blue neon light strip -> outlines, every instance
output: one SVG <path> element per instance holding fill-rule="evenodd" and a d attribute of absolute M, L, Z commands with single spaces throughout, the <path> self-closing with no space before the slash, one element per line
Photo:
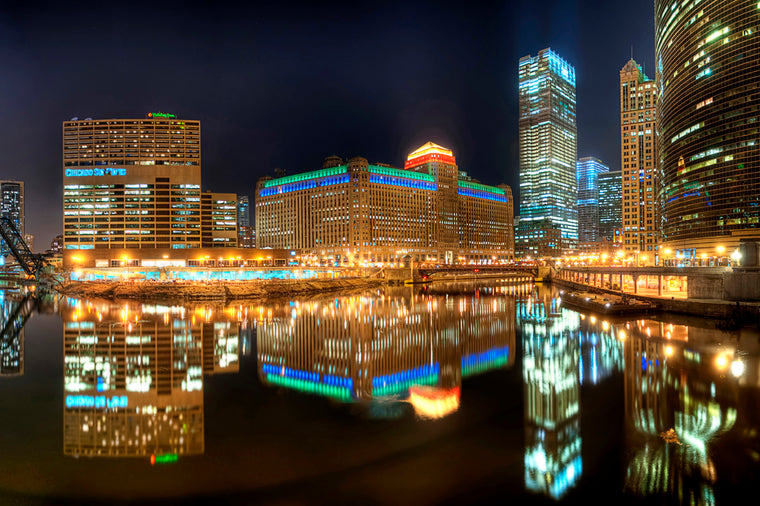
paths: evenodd
<path fill-rule="evenodd" d="M 260 196 L 264 197 L 272 195 L 320 187 L 335 185 L 349 182 L 349 174 L 343 174 L 343 175 L 327 177 L 319 180 L 309 180 L 293 183 L 267 188 L 261 190 Z"/>
<path fill-rule="evenodd" d="M 472 373 L 484 372 L 489 369 L 499 367 L 504 364 L 509 360 L 509 346 L 496 348 L 480 353 L 463 356 L 461 360 L 462 377 Z"/>
<path fill-rule="evenodd" d="M 262 372 L 273 375 L 308 381 L 316 383 L 320 383 L 320 374 L 314 372 L 298 370 L 270 364 L 262 364 Z M 353 390 L 353 379 L 329 375 L 322 376 L 322 382 L 327 385 L 341 387 Z"/>
<path fill-rule="evenodd" d="M 437 190 L 437 184 L 433 182 L 423 181 L 385 175 L 373 174 L 369 174 L 369 182 L 372 183 L 382 184 L 395 186 L 434 191 Z"/>
<path fill-rule="evenodd" d="M 407 371 L 402 371 L 387 375 L 375 377 L 372 380 L 373 394 L 378 396 L 398 393 L 403 391 L 414 385 L 418 385 L 422 384 L 427 385 L 437 383 L 440 373 L 440 367 L 438 363 L 424 365 Z"/>
<path fill-rule="evenodd" d="M 458 190 L 458 194 L 464 196 L 492 200 L 500 202 L 507 202 L 507 198 L 505 196 L 488 193 L 460 187 Z"/>

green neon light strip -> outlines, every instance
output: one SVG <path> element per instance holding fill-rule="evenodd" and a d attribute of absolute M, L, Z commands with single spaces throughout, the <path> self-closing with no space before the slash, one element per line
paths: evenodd
<path fill-rule="evenodd" d="M 170 113 L 154 112 L 150 114 L 152 118 L 165 118 L 169 119 L 177 117 L 173 114 Z"/>
<path fill-rule="evenodd" d="M 342 166 L 333 167 L 316 171 L 308 172 L 270 180 L 264 183 L 264 188 L 282 185 L 297 182 L 313 179 L 347 173 L 347 165 L 340 165 Z"/>
<path fill-rule="evenodd" d="M 505 195 L 505 191 L 496 187 L 465 181 L 459 181 L 458 183 L 459 187 L 469 188 L 472 189 L 501 195 Z"/>
<path fill-rule="evenodd" d="M 433 374 L 423 377 L 415 378 L 397 383 L 393 383 L 373 390 L 373 396 L 381 396 L 398 394 L 407 390 L 414 385 L 433 385 L 438 383 L 439 378 L 438 374 Z"/>
<path fill-rule="evenodd" d="M 344 401 L 348 401 L 352 400 L 351 392 L 346 388 L 315 383 L 308 381 L 295 379 L 271 374 L 267 374 L 266 379 L 271 384 L 293 389 L 308 393 L 334 398 Z"/>
<path fill-rule="evenodd" d="M 155 458 L 155 463 L 157 464 L 161 464 L 174 463 L 178 461 L 178 455 L 176 454 L 166 454 L 162 455 L 156 455 Z"/>
<path fill-rule="evenodd" d="M 483 373 L 493 369 L 499 368 L 503 366 L 507 363 L 507 357 L 503 357 L 493 361 L 489 362 L 482 363 L 467 367 L 463 367 L 461 371 L 462 377 L 466 377 L 471 375 Z"/>
<path fill-rule="evenodd" d="M 419 180 L 431 182 L 435 181 L 434 176 L 428 174 L 411 171 L 392 168 L 374 165 L 369 165 L 368 169 L 371 174 L 378 174 Z"/>

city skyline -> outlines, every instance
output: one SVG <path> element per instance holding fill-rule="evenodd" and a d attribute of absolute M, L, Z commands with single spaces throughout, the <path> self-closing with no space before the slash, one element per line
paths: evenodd
<path fill-rule="evenodd" d="M 2 178 L 26 180 L 29 205 L 27 227 L 41 250 L 58 234 L 61 204 L 45 196 L 60 195 L 60 124 L 72 118 L 142 117 L 150 111 L 163 111 L 203 122 L 204 190 L 252 194 L 257 179 L 281 167 L 289 174 L 308 170 L 328 155 L 355 156 L 401 165 L 407 152 L 428 140 L 453 148 L 471 176 L 487 184 L 507 183 L 517 191 L 517 62 L 520 57 L 551 46 L 576 67 L 578 74 L 578 154 L 614 161 L 618 148 L 612 125 L 616 118 L 616 73 L 633 49 L 638 62 L 653 62 L 653 8 L 634 13 L 631 29 L 612 26 L 620 7 L 573 2 L 551 2 L 542 6 L 507 1 L 476 8 L 433 9 L 419 3 L 373 7 L 334 4 L 325 8 L 295 4 L 226 11 L 103 8 L 88 10 L 4 8 L 0 11 L 0 52 L 8 63 L 3 71 L 4 91 L 0 100 Z"/>

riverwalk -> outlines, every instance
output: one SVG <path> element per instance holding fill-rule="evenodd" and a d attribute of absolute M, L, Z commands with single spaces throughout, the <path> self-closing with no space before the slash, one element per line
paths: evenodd
<path fill-rule="evenodd" d="M 738 324 L 755 324 L 760 323 L 760 302 L 729 301 L 715 298 L 688 298 L 682 293 L 674 293 L 662 296 L 658 295 L 656 290 L 641 290 L 634 294 L 629 292 L 581 283 L 556 277 L 552 279 L 552 284 L 580 293 L 609 294 L 613 296 L 622 297 L 633 303 L 644 303 L 651 304 L 650 313 L 655 311 L 716 318 Z"/>

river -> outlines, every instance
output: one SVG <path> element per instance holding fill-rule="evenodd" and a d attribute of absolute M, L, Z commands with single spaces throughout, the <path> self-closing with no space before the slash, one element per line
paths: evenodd
<path fill-rule="evenodd" d="M 0 295 L 3 329 L 0 351 L 0 502 L 18 504 L 148 503 L 271 504 L 431 504 L 503 502 L 534 504 L 588 502 L 730 504 L 754 492 L 754 479 L 760 475 L 760 335 L 755 327 L 729 331 L 706 319 L 667 316 L 615 321 L 562 308 L 556 289 L 491 281 L 380 288 L 366 292 L 249 304 L 174 306 L 147 303 L 75 299 L 8 288 Z"/>

